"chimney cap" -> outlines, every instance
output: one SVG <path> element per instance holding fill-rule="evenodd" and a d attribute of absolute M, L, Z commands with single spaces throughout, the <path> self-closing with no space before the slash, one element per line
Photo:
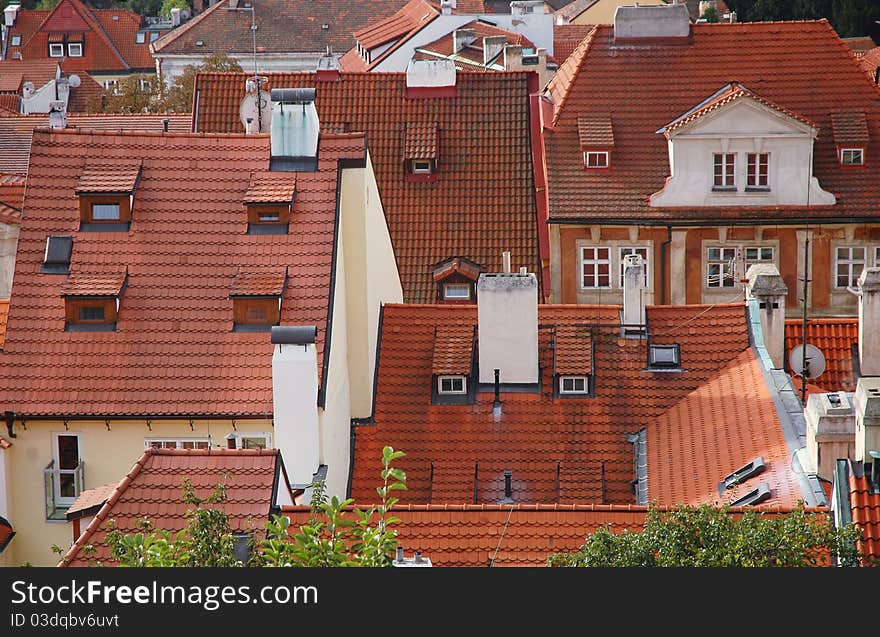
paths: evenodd
<path fill-rule="evenodd" d="M 270 97 L 273 102 L 279 102 L 287 104 L 307 104 L 315 101 L 316 93 L 316 88 L 275 88 L 271 90 Z"/>
<path fill-rule="evenodd" d="M 869 268 L 864 268 L 858 279 L 858 287 L 860 291 L 864 291 L 873 292 L 880 291 L 880 267 L 871 267 Z"/>
<path fill-rule="evenodd" d="M 748 269 L 746 273 L 746 277 L 748 281 L 748 288 L 750 295 L 755 297 L 764 296 L 783 296 L 787 294 L 788 289 L 776 266 L 772 264 L 753 264 Z"/>
<path fill-rule="evenodd" d="M 272 344 L 315 344 L 317 336 L 317 326 L 312 325 L 310 326 L 272 326 L 270 335 Z"/>

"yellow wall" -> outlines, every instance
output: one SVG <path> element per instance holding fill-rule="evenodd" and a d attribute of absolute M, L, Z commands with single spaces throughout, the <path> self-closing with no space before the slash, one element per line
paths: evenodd
<path fill-rule="evenodd" d="M 15 427 L 16 437 L 11 448 L 6 450 L 9 467 L 10 520 L 17 534 L 3 555 L 7 565 L 16 566 L 28 562 L 36 566 L 52 566 L 59 560 L 51 550 L 53 543 L 67 549 L 72 542 L 72 525 L 66 522 L 46 521 L 43 470 L 53 458 L 52 433 L 80 434 L 80 457 L 84 464 L 84 480 L 86 489 L 120 481 L 126 475 L 143 452 L 145 438 L 211 438 L 213 446 L 226 447 L 225 435 L 234 432 L 230 421 L 194 421 L 192 430 L 187 422 L 152 421 L 152 431 L 148 430 L 145 420 L 125 421 L 110 421 L 110 432 L 103 421 L 70 421 L 66 432 L 62 422 L 41 422 L 27 421 L 27 430 L 17 421 Z M 237 432 L 272 432 L 271 420 L 236 421 Z"/>
<path fill-rule="evenodd" d="M 617 6 L 632 6 L 636 4 L 635 2 L 628 2 L 624 0 L 600 0 L 582 13 L 571 20 L 571 24 L 585 24 L 589 25 L 602 24 L 613 24 L 614 20 L 614 16 Z M 653 6 L 667 4 L 664 0 L 639 0 L 638 4 L 642 6 Z"/>

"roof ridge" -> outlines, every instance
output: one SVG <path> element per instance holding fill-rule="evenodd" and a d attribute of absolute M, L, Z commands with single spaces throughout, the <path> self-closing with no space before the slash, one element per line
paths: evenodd
<path fill-rule="evenodd" d="M 555 96 L 560 95 L 559 103 L 555 105 L 552 123 L 556 124 L 567 101 L 568 95 L 578 76 L 589 51 L 592 47 L 598 30 L 598 26 L 594 26 L 562 64 L 543 92 L 550 95 L 552 101 L 555 102 Z M 565 77 L 565 72 L 573 67 L 570 77 Z"/>
<path fill-rule="evenodd" d="M 195 18 L 188 21 L 183 25 L 166 33 L 153 42 L 149 43 L 149 47 L 151 54 L 160 51 L 186 33 L 203 20 L 217 10 L 227 3 L 221 2 L 216 2 L 213 6 L 204 11 Z M 157 44 L 162 45 L 157 48 Z"/>

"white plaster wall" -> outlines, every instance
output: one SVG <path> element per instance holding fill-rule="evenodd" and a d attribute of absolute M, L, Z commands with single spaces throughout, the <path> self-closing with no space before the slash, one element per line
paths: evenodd
<path fill-rule="evenodd" d="M 482 275 L 477 282 L 480 378 L 480 383 L 494 383 L 494 369 L 500 369 L 500 383 L 534 383 L 538 381 L 538 337 L 537 280 L 534 274 L 522 275 Z"/>
<path fill-rule="evenodd" d="M 281 72 L 291 72 L 316 71 L 318 62 L 324 52 L 314 52 L 271 54 L 257 54 L 257 74 Z M 174 78 L 180 75 L 187 66 L 201 64 L 204 58 L 211 55 L 213 51 L 208 50 L 202 55 L 154 55 L 160 73 L 166 86 L 170 85 Z M 245 54 L 233 54 L 228 55 L 237 61 L 245 73 L 254 73 L 254 56 Z"/>
<path fill-rule="evenodd" d="M 10 298 L 14 271 L 18 237 L 19 237 L 20 227 L 16 225 L 11 225 L 0 223 L 0 299 L 6 299 Z"/>

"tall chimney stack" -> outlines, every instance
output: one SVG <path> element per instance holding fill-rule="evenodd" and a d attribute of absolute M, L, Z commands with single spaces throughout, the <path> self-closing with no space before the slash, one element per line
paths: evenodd
<path fill-rule="evenodd" d="M 625 332 L 641 332 L 646 322 L 645 306 L 643 293 L 645 288 L 644 281 L 645 272 L 643 258 L 637 254 L 628 254 L 624 258 L 623 320 Z"/>
<path fill-rule="evenodd" d="M 860 371 L 862 376 L 880 376 L 880 267 L 871 267 L 863 270 L 858 280 L 859 308 L 859 355 Z"/>
<path fill-rule="evenodd" d="M 750 266 L 746 274 L 747 282 L 747 298 L 757 299 L 760 322 L 764 343 L 773 365 L 773 369 L 784 369 L 784 361 L 785 298 L 788 290 L 776 266 L 772 264 L 755 264 Z"/>
<path fill-rule="evenodd" d="M 873 460 L 872 452 L 880 452 L 880 377 L 862 377 L 858 380 L 853 400 L 855 416 L 855 461 L 862 461 L 870 464 Z M 880 471 L 880 466 L 874 468 Z"/>

